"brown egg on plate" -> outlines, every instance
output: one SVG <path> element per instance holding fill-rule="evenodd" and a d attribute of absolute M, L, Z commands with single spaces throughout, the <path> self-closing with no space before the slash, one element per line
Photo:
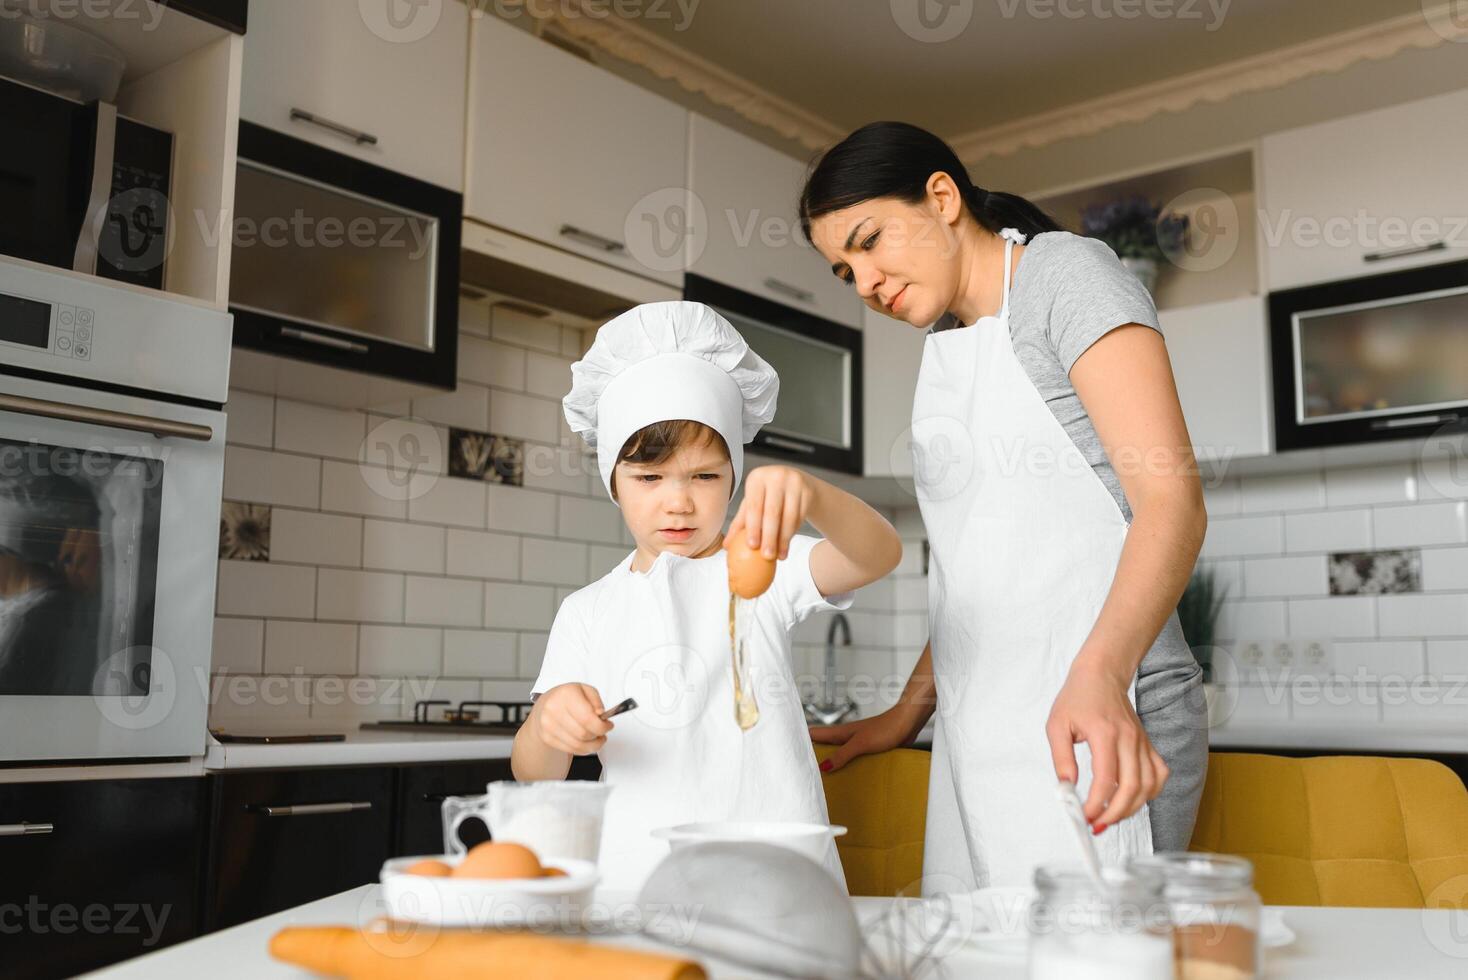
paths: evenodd
<path fill-rule="evenodd" d="M 727 551 L 727 562 L 730 591 L 745 599 L 753 599 L 764 593 L 769 587 L 775 575 L 776 561 L 765 557 L 760 551 L 749 547 L 746 536 L 741 532 L 725 539 L 724 547 Z"/>
<path fill-rule="evenodd" d="M 542 873 L 542 877 L 567 877 L 567 872 L 560 868 L 552 867 L 544 867 Z"/>
<path fill-rule="evenodd" d="M 424 876 L 439 877 L 450 876 L 454 873 L 450 865 L 435 859 L 426 859 L 417 862 L 405 869 L 405 873 Z"/>
<path fill-rule="evenodd" d="M 498 879 L 525 878 L 538 878 L 542 876 L 542 867 L 535 853 L 527 847 L 516 843 L 487 841 L 472 848 L 453 871 L 455 877 Z"/>

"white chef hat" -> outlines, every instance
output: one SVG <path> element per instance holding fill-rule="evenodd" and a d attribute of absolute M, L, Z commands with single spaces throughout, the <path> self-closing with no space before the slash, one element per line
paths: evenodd
<path fill-rule="evenodd" d="M 743 472 L 743 445 L 774 417 L 779 383 L 777 373 L 759 357 L 726 319 L 705 304 L 683 301 L 642 304 L 604 323 L 584 357 L 572 365 L 573 385 L 562 402 L 567 422 L 597 453 L 601 476 L 610 496 L 613 470 L 625 442 L 640 429 L 657 422 L 688 419 L 716 430 L 728 447 L 737 489 Z"/>

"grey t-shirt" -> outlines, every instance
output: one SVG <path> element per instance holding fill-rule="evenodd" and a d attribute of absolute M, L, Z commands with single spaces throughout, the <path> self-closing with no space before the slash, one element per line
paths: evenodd
<path fill-rule="evenodd" d="M 1040 233 L 1029 240 L 1015 272 L 1010 295 L 1009 328 L 1016 357 L 1048 407 L 1115 500 L 1128 524 L 1133 517 L 1125 493 L 1087 412 L 1070 381 L 1068 373 L 1081 354 L 1112 329 L 1134 322 L 1161 331 L 1152 297 L 1104 242 L 1064 231 Z M 1142 662 L 1141 675 L 1174 668 L 1196 667 L 1175 616 L 1170 618 Z M 933 331 L 949 329 L 963 325 L 950 313 L 934 324 Z"/>

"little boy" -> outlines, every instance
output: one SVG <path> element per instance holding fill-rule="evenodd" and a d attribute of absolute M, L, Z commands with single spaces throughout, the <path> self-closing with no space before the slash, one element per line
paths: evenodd
<path fill-rule="evenodd" d="M 597 452 L 601 477 L 636 543 L 636 550 L 604 577 L 566 598 L 552 627 L 541 672 L 532 689 L 535 705 L 515 739 L 511 764 L 517 780 L 565 778 L 574 755 L 599 754 L 605 781 L 615 787 L 608 797 L 600 859 L 603 887 L 635 891 L 669 847 L 650 833 L 658 827 L 703 821 L 772 820 L 827 823 L 824 795 L 791 664 L 791 631 L 814 611 L 849 608 L 854 590 L 889 573 L 901 558 L 901 543 L 890 524 L 862 501 L 798 469 L 774 465 L 752 470 L 730 531 L 778 562 L 773 582 L 741 624 L 745 647 L 741 683 L 753 690 L 760 719 L 745 731 L 735 721 L 727 554 L 721 529 L 743 469 L 743 447 L 774 414 L 779 379 L 724 318 L 700 303 L 673 302 L 642 305 L 604 324 L 584 359 L 573 365 L 573 389 L 564 402 L 568 422 Z M 610 722 L 597 716 L 629 696 L 640 706 Z M 825 862 L 838 882 L 845 883 L 833 845 Z M 807 520 L 825 539 L 795 533 Z"/>

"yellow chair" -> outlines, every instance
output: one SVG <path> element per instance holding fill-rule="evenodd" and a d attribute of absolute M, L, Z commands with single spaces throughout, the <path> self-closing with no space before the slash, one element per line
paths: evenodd
<path fill-rule="evenodd" d="M 910 749 L 898 749 L 856 758 L 836 772 L 822 775 L 830 821 L 850 828 L 837 844 L 851 895 L 890 896 L 921 878 L 927 805 L 930 752 Z M 835 746 L 816 745 L 816 757 L 823 761 L 834 752 Z"/>
<path fill-rule="evenodd" d="M 1256 889 L 1267 904 L 1468 909 L 1468 791 L 1451 769 L 1430 760 L 1367 757 L 1323 757 L 1298 759 L 1256 754 L 1212 753 L 1191 849 L 1241 855 L 1254 862 Z"/>

